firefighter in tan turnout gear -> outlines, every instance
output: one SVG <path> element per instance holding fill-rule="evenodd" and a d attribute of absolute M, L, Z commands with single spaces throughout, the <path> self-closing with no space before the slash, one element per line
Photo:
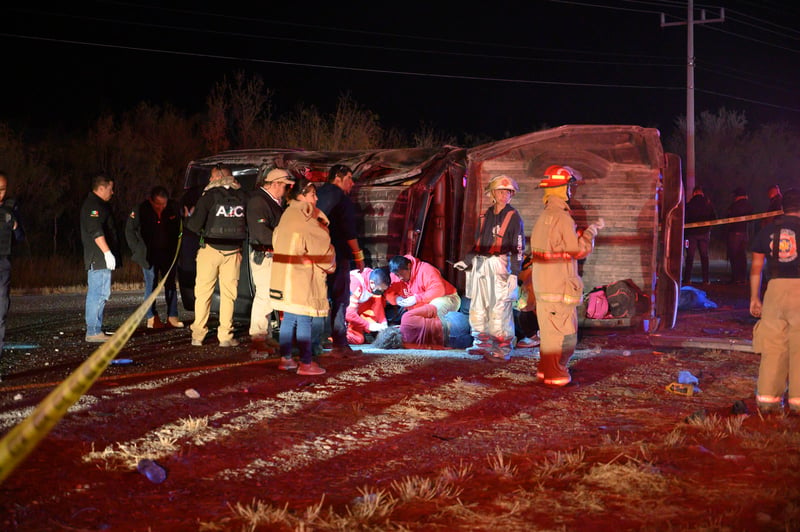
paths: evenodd
<path fill-rule="evenodd" d="M 589 255 L 593 251 L 595 235 L 605 226 L 602 218 L 585 229 L 582 233 L 576 232 L 576 225 L 570 213 L 568 202 L 571 196 L 572 188 L 580 178 L 570 167 L 553 165 L 547 168 L 544 178 L 538 186 L 544 190 L 544 210 L 533 227 L 530 244 L 533 264 L 532 275 L 540 333 L 540 359 L 536 376 L 546 385 L 563 386 L 572 381 L 567 365 L 574 352 L 577 341 L 577 307 L 583 296 L 583 282 L 578 274 L 577 261 Z"/>
<path fill-rule="evenodd" d="M 470 300 L 469 320 L 473 339 L 473 346 L 466 350 L 468 354 L 480 355 L 494 363 L 509 360 L 514 336 L 513 303 L 518 297 L 518 276 L 524 253 L 524 222 L 517 210 L 510 206 L 510 201 L 519 188 L 515 180 L 505 175 L 500 175 L 493 178 L 487 186 L 487 194 L 491 197 L 493 204 L 481 217 L 478 233 L 474 247 L 467 255 L 466 261 L 460 261 L 453 266 L 461 270 L 467 270 L 466 295 Z"/>

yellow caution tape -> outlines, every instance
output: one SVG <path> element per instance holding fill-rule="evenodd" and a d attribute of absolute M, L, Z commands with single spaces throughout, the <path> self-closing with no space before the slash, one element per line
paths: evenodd
<path fill-rule="evenodd" d="M 778 210 L 757 214 L 740 216 L 736 217 L 723 218 L 709 221 L 688 223 L 684 224 L 684 228 L 691 228 L 712 226 L 760 219 L 769 218 L 783 214 L 783 210 Z"/>
<path fill-rule="evenodd" d="M 13 428 L 0 442 L 0 484 L 4 481 L 13 471 L 34 449 L 64 415 L 71 406 L 88 390 L 125 345 L 161 291 L 168 275 L 164 275 L 161 281 L 151 294 L 126 320 L 109 339 L 95 350 L 86 361 L 82 364 L 38 404 L 35 409 L 28 417 Z M 182 229 L 179 235 L 177 249 L 170 270 L 175 267 L 182 238 Z"/>

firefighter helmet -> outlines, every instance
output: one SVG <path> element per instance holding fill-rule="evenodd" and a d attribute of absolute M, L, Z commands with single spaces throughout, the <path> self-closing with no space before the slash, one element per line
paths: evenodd
<path fill-rule="evenodd" d="M 571 168 L 567 166 L 551 165 L 545 170 L 543 179 L 539 184 L 539 188 L 546 188 L 564 186 L 569 184 L 573 184 L 580 180 L 580 176 Z"/>
<path fill-rule="evenodd" d="M 487 194 L 491 195 L 494 190 L 508 190 L 512 192 L 512 195 L 519 192 L 519 186 L 515 180 L 505 175 L 498 175 L 490 180 L 487 186 Z"/>

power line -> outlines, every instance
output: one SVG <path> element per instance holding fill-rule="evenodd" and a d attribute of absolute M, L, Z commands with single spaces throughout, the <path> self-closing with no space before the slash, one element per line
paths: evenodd
<path fill-rule="evenodd" d="M 699 92 L 732 99 L 766 106 L 795 112 L 800 112 L 800 108 L 785 106 L 753 99 L 736 96 L 720 92 L 696 88 L 695 90 Z"/>
<path fill-rule="evenodd" d="M 710 72 L 719 75 L 748 82 L 749 83 L 767 88 L 779 90 L 794 93 L 796 92 L 796 88 L 781 87 L 781 86 L 769 84 L 765 83 L 751 77 L 741 76 L 729 73 L 713 68 L 696 65 L 694 66 L 699 70 Z M 735 71 L 737 69 L 729 69 Z M 746 73 L 744 71 L 738 71 Z"/>
<path fill-rule="evenodd" d="M 597 50 L 584 50 L 557 48 L 535 47 L 531 46 L 502 43 L 453 39 L 386 32 L 310 24 L 240 16 L 221 13 L 136 4 L 129 2 L 107 0 L 102 3 L 139 8 L 218 18 L 261 24 L 264 23 L 299 28 L 331 31 L 356 34 L 438 42 L 452 44 L 474 45 L 478 46 L 562 53 L 571 53 L 639 58 L 665 59 L 661 56 L 644 54 L 634 54 L 618 52 L 605 52 Z"/>
<path fill-rule="evenodd" d="M 707 29 L 714 31 L 751 41 L 792 52 L 795 53 L 800 53 L 800 50 L 787 47 L 775 44 L 759 39 L 724 30 L 717 27 L 710 27 Z"/>
<path fill-rule="evenodd" d="M 395 52 L 444 55 L 451 56 L 524 61 L 555 62 L 566 63 L 624 66 L 662 67 L 682 67 L 680 63 L 642 63 L 580 59 L 533 57 L 447 51 L 426 49 L 348 43 L 342 42 L 246 33 L 194 28 L 182 26 L 136 22 L 116 19 L 83 16 L 58 13 L 47 13 L 47 15 L 88 21 L 179 31 L 201 33 L 251 39 L 281 41 L 307 44 L 365 49 L 371 49 Z M 542 51 L 551 49 L 541 48 Z M 552 49 L 552 51 L 565 51 Z M 18 10 L 28 12 L 28 10 Z"/>
<path fill-rule="evenodd" d="M 613 83 L 607 84 L 597 83 L 536 80 L 460 75 L 379 69 L 310 63 L 239 57 L 223 55 L 129 46 L 83 41 L 4 33 L 0 33 L 1 36 L 48 42 L 105 48 L 183 56 L 268 64 L 348 71 L 434 78 L 497 82 L 539 85 L 609 88 L 663 90 L 683 90 L 682 86 L 678 87 L 651 85 L 617 84 Z"/>
<path fill-rule="evenodd" d="M 750 23 L 745 21 L 741 19 L 737 19 L 736 13 L 733 17 L 729 11 L 726 15 L 729 19 L 745 26 L 753 27 L 765 32 L 784 37 L 791 39 L 800 39 L 800 32 L 793 30 L 798 36 L 793 36 L 783 32 L 764 27 L 764 21 L 759 20 L 760 25 Z"/>

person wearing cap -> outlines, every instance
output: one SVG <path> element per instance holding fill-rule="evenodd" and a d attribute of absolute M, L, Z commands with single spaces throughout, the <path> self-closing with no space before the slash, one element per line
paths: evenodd
<path fill-rule="evenodd" d="M 329 233 L 327 216 L 316 207 L 317 199 L 315 184 L 304 177 L 298 177 L 289 192 L 289 203 L 273 233 L 272 243 L 274 248 L 270 295 L 272 306 L 283 313 L 279 337 L 281 358 L 277 369 L 285 371 L 296 370 L 297 375 L 320 375 L 327 371 L 312 360 L 313 323 L 315 318 L 327 316 L 330 308 L 326 283 L 327 276 L 337 267 L 336 257 Z M 292 349 L 296 346 L 299 352 L 299 364 L 292 358 Z"/>
<path fill-rule="evenodd" d="M 255 292 L 252 304 L 249 331 L 251 339 L 251 354 L 266 354 L 269 344 L 273 346 L 274 342 L 271 337 L 271 315 L 273 310 L 270 298 L 270 287 L 273 253 L 273 232 L 278 223 L 283 212 L 286 193 L 294 180 L 286 169 L 273 168 L 267 172 L 265 168 L 259 175 L 255 189 L 248 200 L 246 208 L 246 215 L 250 246 L 249 257 L 251 271 Z"/>
<path fill-rule="evenodd" d="M 468 270 L 465 294 L 471 300 L 469 316 L 473 346 L 467 349 L 467 354 L 480 355 L 493 362 L 507 361 L 510 357 L 514 335 L 513 303 L 518 298 L 518 277 L 524 253 L 524 224 L 519 212 L 510 205 L 511 200 L 519 188 L 515 180 L 505 175 L 498 175 L 489 181 L 486 192 L 493 203 L 481 217 L 475 243 L 465 259 L 456 263 L 454 267 L 460 270 Z"/>
<path fill-rule="evenodd" d="M 350 296 L 349 288 L 351 264 L 352 259 L 356 270 L 363 270 L 365 266 L 365 258 L 357 240 L 356 208 L 349 195 L 354 185 L 353 172 L 349 167 L 341 164 L 335 164 L 329 170 L 327 182 L 319 188 L 317 207 L 330 219 L 330 236 L 336 252 L 336 270 L 327 279 L 329 298 L 331 302 L 330 320 L 332 348 L 327 355 L 337 358 L 359 355 L 362 351 L 354 350 L 348 345 L 347 334 L 346 312 Z"/>
<path fill-rule="evenodd" d="M 144 280 L 144 299 L 148 298 L 162 277 L 166 277 L 164 284 L 164 295 L 167 308 L 167 320 L 164 324 L 160 319 L 154 302 L 148 309 L 146 315 L 146 328 L 151 329 L 158 329 L 168 326 L 178 328 L 184 327 L 184 323 L 179 319 L 177 301 L 177 291 L 175 281 L 176 270 L 171 267 L 175 256 L 181 231 L 181 217 L 177 203 L 169 199 L 168 190 L 162 186 L 155 186 L 151 190 L 146 200 L 132 209 L 126 222 L 125 229 L 126 240 L 132 252 L 132 260 L 142 268 Z"/>
<path fill-rule="evenodd" d="M 731 284 L 747 284 L 747 258 L 748 236 L 748 221 L 727 224 L 727 254 L 731 269 Z M 727 217 L 738 217 L 753 214 L 753 207 L 744 188 L 738 187 L 733 190 L 733 200 L 727 211 Z"/>
<path fill-rule="evenodd" d="M 239 342 L 233 335 L 233 323 L 234 303 L 237 297 L 243 242 L 247 237 L 247 226 L 245 213 L 247 197 L 229 167 L 218 165 L 211 171 L 210 180 L 186 224 L 186 229 L 200 236 L 200 247 L 196 255 L 195 318 L 191 326 L 192 335 L 191 346 L 202 346 L 208 331 L 207 323 L 210 315 L 211 301 L 215 286 L 219 281 L 219 321 L 217 336 L 220 347 L 237 347 Z"/>
<path fill-rule="evenodd" d="M 532 284 L 535 296 L 540 340 L 540 358 L 536 375 L 544 384 L 552 386 L 564 386 L 572 381 L 567 365 L 576 348 L 578 323 L 577 308 L 583 298 L 583 283 L 578 273 L 577 261 L 586 257 L 593 251 L 595 235 L 605 226 L 602 218 L 590 225 L 582 233 L 576 232 L 576 224 L 570 213 L 569 201 L 572 194 L 572 188 L 581 178 L 571 167 L 554 165 L 547 168 L 539 185 L 544 191 L 544 209 L 534 225 L 531 235 Z"/>

